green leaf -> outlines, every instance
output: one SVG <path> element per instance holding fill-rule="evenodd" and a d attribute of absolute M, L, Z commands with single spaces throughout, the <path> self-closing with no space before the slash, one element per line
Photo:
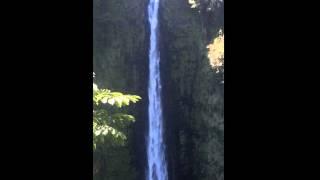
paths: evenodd
<path fill-rule="evenodd" d="M 115 99 L 111 99 L 113 98 L 109 99 L 108 98 L 108 102 L 110 105 L 114 105 L 115 101 Z"/>
<path fill-rule="evenodd" d="M 103 104 L 107 104 L 105 103 L 109 102 L 108 98 L 104 97 L 106 98 L 102 98 L 101 101 Z"/>
<path fill-rule="evenodd" d="M 127 106 L 129 105 L 130 101 L 131 100 L 127 98 L 123 98 L 123 104 Z"/>
<path fill-rule="evenodd" d="M 102 131 L 101 130 L 97 130 L 93 133 L 97 136 L 99 136 L 100 135 Z"/>
<path fill-rule="evenodd" d="M 115 99 L 117 107 L 121 108 L 122 106 L 122 98 L 120 97 L 119 97 L 115 98 Z"/>
<path fill-rule="evenodd" d="M 107 135 L 109 130 L 107 129 L 105 129 L 102 134 L 105 135 Z"/>

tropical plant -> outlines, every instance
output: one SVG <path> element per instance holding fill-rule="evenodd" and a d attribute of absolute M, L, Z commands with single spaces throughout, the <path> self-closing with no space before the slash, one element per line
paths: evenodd
<path fill-rule="evenodd" d="M 97 143 L 101 142 L 101 143 L 105 141 L 105 139 L 110 139 L 112 143 L 123 144 L 127 137 L 126 137 L 125 133 L 121 131 L 129 122 L 134 122 L 135 118 L 131 115 L 126 114 L 118 111 L 123 107 L 131 104 L 129 103 L 135 103 L 142 98 L 136 95 L 125 94 L 118 92 L 113 92 L 107 89 L 99 89 L 97 85 L 93 82 L 93 149 L 96 150 Z"/>

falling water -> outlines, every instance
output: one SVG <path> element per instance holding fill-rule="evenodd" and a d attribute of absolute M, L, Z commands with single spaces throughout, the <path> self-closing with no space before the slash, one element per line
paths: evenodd
<path fill-rule="evenodd" d="M 167 180 L 167 170 L 164 151 L 165 149 L 163 138 L 163 122 L 161 98 L 161 87 L 159 62 L 160 60 L 158 45 L 158 38 L 157 34 L 158 30 L 158 14 L 159 0 L 150 0 L 148 7 L 148 13 L 150 28 L 150 39 L 149 62 L 149 85 L 148 90 L 149 104 L 148 108 L 149 128 L 147 143 L 148 170 L 146 180 Z"/>

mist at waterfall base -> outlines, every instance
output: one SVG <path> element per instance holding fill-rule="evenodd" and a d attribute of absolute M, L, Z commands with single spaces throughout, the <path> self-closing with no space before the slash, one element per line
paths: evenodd
<path fill-rule="evenodd" d="M 149 101 L 148 110 L 149 128 L 147 142 L 147 156 L 148 164 L 147 175 L 146 180 L 166 180 L 168 179 L 166 162 L 165 157 L 165 148 L 163 140 L 163 119 L 161 97 L 160 65 L 160 57 L 159 53 L 157 32 L 158 30 L 158 14 L 159 0 L 150 0 L 148 7 L 148 15 L 150 27 L 150 39 L 149 62 L 149 78 L 148 95 Z"/>

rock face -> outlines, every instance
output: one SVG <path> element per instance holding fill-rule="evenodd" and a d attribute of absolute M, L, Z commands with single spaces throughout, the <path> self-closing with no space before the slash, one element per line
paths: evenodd
<path fill-rule="evenodd" d="M 148 0 L 135 0 L 131 1 L 125 0 L 93 0 L 94 5 L 93 36 L 93 50 L 94 54 L 93 59 L 94 71 L 96 75 L 95 80 L 99 87 L 141 96 L 143 99 L 134 105 L 130 106 L 129 113 L 136 117 L 136 121 L 128 131 L 128 145 L 116 148 L 107 146 L 98 153 L 94 154 L 94 166 L 96 167 L 95 180 L 125 180 L 144 179 L 145 161 L 145 138 L 147 110 L 148 55 L 149 36 L 146 13 Z"/>
<path fill-rule="evenodd" d="M 224 86 L 221 82 L 222 74 L 213 69 L 208 58 L 208 51 L 207 47 L 218 35 L 219 29 L 223 30 L 224 10 L 223 2 L 219 0 L 196 0 L 197 6 L 192 7 L 187 0 L 160 0 L 161 5 L 159 10 L 161 71 L 162 76 L 165 129 L 167 149 L 169 180 L 224 180 Z M 146 159 L 145 138 L 147 129 L 148 73 L 148 59 L 149 37 L 147 14 L 147 8 L 148 0 L 94 0 L 94 70 L 97 84 L 102 88 L 106 87 L 112 90 L 139 95 L 144 99 L 129 110 L 137 119 L 130 129 L 130 138 L 127 146 L 116 149 L 107 148 L 104 155 L 95 154 L 95 164 L 101 169 L 93 179 L 100 180 L 138 180 L 145 179 Z"/>
<path fill-rule="evenodd" d="M 106 86 L 110 88 L 119 89 L 130 87 L 130 90 L 138 90 L 143 89 L 147 78 L 147 64 L 148 32 L 146 24 L 147 21 L 145 12 L 146 10 L 147 0 L 136 0 L 132 1 L 122 0 L 94 0 L 94 23 L 93 27 L 94 33 L 94 55 L 93 59 L 94 69 L 97 75 L 97 83 Z"/>
<path fill-rule="evenodd" d="M 219 29 L 223 29 L 223 3 L 213 5 L 213 11 L 198 11 L 205 9 L 204 5 L 200 3 L 199 8 L 191 8 L 186 0 L 162 0 L 160 12 L 161 34 L 161 56 L 164 94 L 163 96 L 166 125 L 166 129 L 170 179 L 197 180 L 219 180 L 224 179 L 224 85 L 221 83 L 222 79 L 222 74 L 217 73 L 209 63 L 207 46 L 214 38 L 218 36 Z"/>

